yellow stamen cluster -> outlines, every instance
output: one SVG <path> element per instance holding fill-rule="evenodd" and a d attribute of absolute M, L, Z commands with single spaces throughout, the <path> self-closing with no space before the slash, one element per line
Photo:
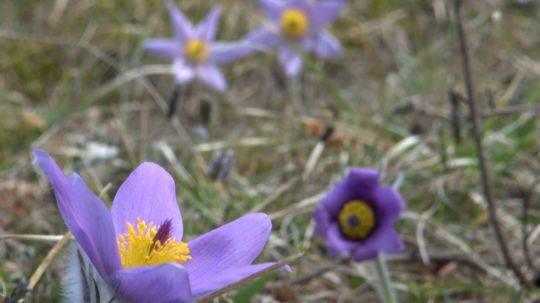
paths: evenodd
<path fill-rule="evenodd" d="M 291 39 L 300 39 L 306 34 L 309 27 L 309 20 L 305 12 L 298 9 L 288 9 L 283 12 L 281 16 L 281 30 L 284 35 Z"/>
<path fill-rule="evenodd" d="M 360 200 L 354 200 L 346 203 L 340 212 L 338 218 L 340 229 L 345 236 L 352 240 L 360 240 L 364 239 L 372 232 L 375 227 L 376 221 L 374 210 L 368 203 Z"/>
<path fill-rule="evenodd" d="M 195 39 L 186 42 L 184 49 L 184 53 L 187 59 L 195 63 L 200 63 L 204 62 L 208 59 L 209 53 L 209 49 L 207 43 L 201 40 Z"/>
<path fill-rule="evenodd" d="M 128 231 L 118 237 L 118 244 L 122 267 L 128 268 L 168 263 L 184 263 L 191 259 L 190 254 L 190 249 L 186 243 L 169 238 L 163 243 L 156 239 L 156 235 L 158 231 L 157 227 L 151 223 L 147 223 L 139 218 L 134 225 L 127 223 Z"/>

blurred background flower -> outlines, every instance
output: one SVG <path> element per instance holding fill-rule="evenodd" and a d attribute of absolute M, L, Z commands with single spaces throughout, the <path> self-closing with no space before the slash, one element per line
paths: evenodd
<path fill-rule="evenodd" d="M 178 84 L 186 84 L 196 79 L 208 86 L 222 92 L 227 88 L 226 81 L 218 66 L 241 58 L 249 54 L 254 49 L 245 41 L 224 43 L 215 41 L 221 12 L 221 7 L 214 7 L 208 14 L 205 19 L 195 26 L 190 22 L 172 1 L 168 1 L 167 4 L 174 34 L 173 38 L 159 38 L 146 40 L 143 47 L 152 54 L 172 60 L 173 70 Z"/>
<path fill-rule="evenodd" d="M 311 52 L 321 59 L 337 58 L 342 52 L 340 42 L 327 30 L 327 26 L 337 18 L 345 5 L 345 0 L 326 0 L 322 1 L 296 0 L 287 1 L 281 0 L 260 0 L 260 4 L 263 9 L 268 20 L 261 28 L 255 30 L 248 35 L 248 40 L 260 49 L 277 51 L 279 61 L 286 75 L 290 77 L 295 77 L 301 72 L 303 63 L 302 52 Z"/>
<path fill-rule="evenodd" d="M 404 245 L 394 226 L 405 206 L 405 202 L 397 191 L 390 187 L 379 185 L 379 173 L 375 170 L 367 168 L 352 168 L 342 180 L 338 183 L 326 194 L 317 207 L 314 214 L 316 225 L 316 233 L 323 238 L 331 255 L 345 258 L 350 257 L 356 261 L 362 261 L 374 258 L 379 254 L 399 253 L 404 249 Z"/>

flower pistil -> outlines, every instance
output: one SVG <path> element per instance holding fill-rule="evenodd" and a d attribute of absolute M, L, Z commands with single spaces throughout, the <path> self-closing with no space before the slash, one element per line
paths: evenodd
<path fill-rule="evenodd" d="M 191 259 L 189 246 L 184 242 L 175 240 L 171 235 L 172 229 L 172 224 L 170 220 L 167 220 L 158 227 L 151 223 L 147 223 L 141 219 L 137 219 L 135 224 L 127 223 L 127 232 L 118 236 L 118 243 L 122 266 L 126 268 L 154 265 L 169 263 L 178 263 L 182 264 Z"/>

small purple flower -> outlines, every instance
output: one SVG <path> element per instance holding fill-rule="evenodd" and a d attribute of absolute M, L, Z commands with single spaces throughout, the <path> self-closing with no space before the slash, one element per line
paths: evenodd
<path fill-rule="evenodd" d="M 152 163 L 143 163 L 131 174 L 118 190 L 110 210 L 105 205 L 87 186 L 78 174 L 65 175 L 52 158 L 43 150 L 34 150 L 35 161 L 46 175 L 54 190 L 61 216 L 79 245 L 101 276 L 119 297 L 130 302 L 191 302 L 267 269 L 275 263 L 252 264 L 262 251 L 271 233 L 271 222 L 267 215 L 261 213 L 249 214 L 193 239 L 187 243 L 183 242 L 183 224 L 176 198 L 175 185 L 171 176 L 161 167 Z"/>
<path fill-rule="evenodd" d="M 253 49 L 246 41 L 225 43 L 215 42 L 216 33 L 221 11 L 220 7 L 215 7 L 199 25 L 193 26 L 172 1 L 167 1 L 170 17 L 173 27 L 174 37 L 168 38 L 148 39 L 144 44 L 144 48 L 148 51 L 158 56 L 173 60 L 173 69 L 176 79 L 179 84 L 184 84 L 196 79 L 217 90 L 223 92 L 226 88 L 226 82 L 224 77 L 218 68 L 219 65 L 231 62 L 241 58 L 251 53 Z"/>
<path fill-rule="evenodd" d="M 260 0 L 260 4 L 269 20 L 267 24 L 248 35 L 248 39 L 254 46 L 265 49 L 278 49 L 278 59 L 288 77 L 296 77 L 302 69 L 302 51 L 315 53 L 317 57 L 325 59 L 338 57 L 343 52 L 339 41 L 326 30 L 327 25 L 334 21 L 339 15 L 345 4 L 345 0 L 324 0 L 320 1 L 308 0 Z"/>
<path fill-rule="evenodd" d="M 379 174 L 376 170 L 365 168 L 352 168 L 345 177 L 330 190 L 320 202 L 314 213 L 314 217 L 316 224 L 316 233 L 324 239 L 331 256 L 350 257 L 356 261 L 361 261 L 374 258 L 380 253 L 398 253 L 404 249 L 404 245 L 394 226 L 405 206 L 405 202 L 397 191 L 390 187 L 379 185 Z"/>

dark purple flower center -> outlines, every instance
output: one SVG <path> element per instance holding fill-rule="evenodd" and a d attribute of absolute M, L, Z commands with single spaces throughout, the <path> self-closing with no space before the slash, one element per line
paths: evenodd
<path fill-rule="evenodd" d="M 155 236 L 154 237 L 151 245 L 149 250 L 149 254 L 156 248 L 158 243 L 161 245 L 165 244 L 171 237 L 172 231 L 172 219 L 167 219 L 160 225 Z"/>
<path fill-rule="evenodd" d="M 347 220 L 350 227 L 356 227 L 360 224 L 360 220 L 357 216 L 353 215 L 350 215 Z"/>

